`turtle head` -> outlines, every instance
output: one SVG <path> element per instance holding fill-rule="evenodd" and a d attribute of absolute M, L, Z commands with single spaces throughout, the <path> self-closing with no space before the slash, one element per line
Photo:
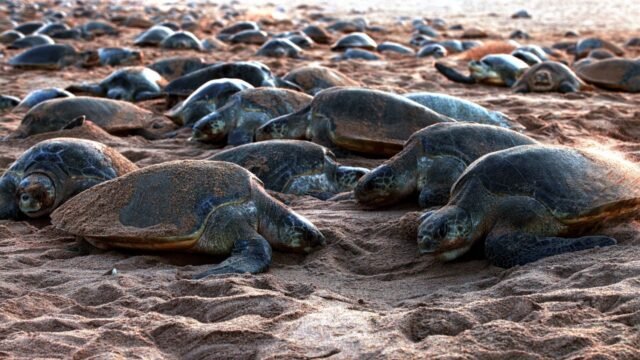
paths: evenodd
<path fill-rule="evenodd" d="M 310 107 L 308 106 L 299 111 L 278 117 L 266 123 L 257 129 L 256 130 L 256 141 L 261 141 L 275 139 L 296 139 L 303 140 L 308 139 L 308 132 L 310 112 Z"/>
<path fill-rule="evenodd" d="M 472 60 L 468 65 L 470 70 L 471 76 L 477 79 L 479 79 L 499 77 L 499 76 L 486 62 L 476 60 Z"/>
<path fill-rule="evenodd" d="M 14 178 L 5 174 L 0 180 L 0 219 L 15 219 L 19 217 L 19 213 L 20 211 L 15 200 L 16 188 L 16 183 Z"/>
<path fill-rule="evenodd" d="M 416 161 L 416 157 L 407 146 L 404 150 L 380 166 L 372 170 L 361 178 L 355 188 L 354 195 L 359 203 L 368 206 L 383 206 L 392 204 L 408 196 L 417 190 Z"/>
<path fill-rule="evenodd" d="M 89 50 L 87 51 L 83 51 L 80 55 L 80 57 L 81 65 L 87 67 L 99 66 L 100 64 L 100 57 L 98 51 L 94 50 Z"/>
<path fill-rule="evenodd" d="M 19 184 L 16 193 L 17 200 L 19 209 L 26 215 L 33 218 L 49 214 L 53 211 L 56 204 L 56 188 L 53 180 L 45 174 L 41 173 L 32 173 L 24 178 Z"/>
<path fill-rule="evenodd" d="M 357 184 L 359 179 L 366 175 L 370 170 L 365 168 L 345 166 L 338 166 L 336 170 L 335 178 L 339 193 L 340 192 L 350 191 L 355 188 Z"/>
<path fill-rule="evenodd" d="M 546 69 L 542 69 L 538 71 L 533 75 L 533 84 L 536 90 L 542 92 L 547 91 L 551 91 L 554 86 L 554 82 L 552 72 Z"/>
<path fill-rule="evenodd" d="M 278 231 L 278 241 L 275 247 L 281 249 L 292 252 L 301 252 L 308 253 L 321 246 L 325 245 L 325 239 L 322 233 L 309 221 L 305 218 L 294 213 L 290 213 L 280 220 Z"/>
<path fill-rule="evenodd" d="M 472 237 L 472 222 L 469 213 L 465 210 L 456 206 L 446 206 L 436 211 L 426 212 L 419 220 L 421 223 L 418 229 L 418 246 L 421 254 L 435 254 L 438 259 L 446 261 L 452 260 L 458 258 L 469 250 L 473 244 Z"/>
<path fill-rule="evenodd" d="M 109 89 L 107 93 L 107 98 L 118 100 L 129 100 L 132 98 L 130 93 L 123 88 L 119 87 L 114 87 L 116 88 Z"/>
<path fill-rule="evenodd" d="M 203 117 L 194 124 L 192 128 L 192 135 L 189 140 L 192 141 L 208 142 L 213 143 L 223 143 L 231 130 L 233 121 L 232 111 L 222 108 L 217 111 L 215 111 Z"/>

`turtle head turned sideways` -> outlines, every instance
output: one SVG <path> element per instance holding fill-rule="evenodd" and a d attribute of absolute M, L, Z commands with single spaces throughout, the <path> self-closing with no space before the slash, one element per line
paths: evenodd
<path fill-rule="evenodd" d="M 465 209 L 455 206 L 447 206 L 436 212 L 431 211 L 423 214 L 420 220 L 423 225 L 419 228 L 418 241 L 419 250 L 421 254 L 435 254 L 438 259 L 445 261 L 452 260 L 467 252 L 472 246 L 474 242 L 471 236 L 472 232 L 472 219 L 469 213 Z"/>
<path fill-rule="evenodd" d="M 266 123 L 257 129 L 255 133 L 256 141 L 261 141 L 275 139 L 294 139 L 303 140 L 309 138 L 309 130 L 311 110 L 311 106 L 307 106 L 296 112 L 278 117 Z"/>

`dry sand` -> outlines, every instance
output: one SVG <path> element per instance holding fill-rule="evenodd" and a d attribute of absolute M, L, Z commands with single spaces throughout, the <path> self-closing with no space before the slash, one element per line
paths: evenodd
<path fill-rule="evenodd" d="M 317 225 L 329 241 L 327 247 L 307 256 L 275 253 L 272 267 L 267 274 L 217 277 L 196 281 L 187 278 L 220 260 L 180 254 L 101 251 L 77 244 L 74 238 L 53 229 L 46 221 L 28 222 L 0 221 L 0 358 L 92 358 L 96 359 L 141 358 L 330 358 L 343 359 L 362 358 L 533 359 L 556 358 L 587 359 L 639 359 L 640 351 L 640 224 L 633 222 L 605 231 L 619 240 L 618 246 L 557 256 L 507 270 L 494 267 L 479 257 L 443 264 L 416 252 L 417 207 L 408 203 L 383 211 L 365 211 L 351 200 L 329 203 L 306 197 L 278 196 Z M 447 81 L 436 73 L 431 60 L 387 56 L 382 62 L 332 62 L 326 45 L 307 52 L 313 62 L 336 68 L 366 86 L 397 91 L 439 91 L 468 99 L 505 113 L 526 127 L 525 133 L 545 143 L 598 149 L 640 162 L 640 96 L 599 90 L 568 95 L 552 94 L 517 95 L 504 88 L 459 85 Z M 408 43 L 410 28 L 393 24 L 392 15 L 439 16 L 453 23 L 482 28 L 502 37 L 519 27 L 533 34 L 532 43 L 548 45 L 561 39 L 565 30 L 577 30 L 586 35 L 597 34 L 620 44 L 632 36 L 638 36 L 640 6 L 630 1 L 497 1 L 405 2 L 391 10 L 350 1 L 325 5 L 328 10 L 346 14 L 351 7 L 371 11 L 370 20 L 387 26 L 391 34 L 372 34 L 378 40 L 389 39 Z M 184 138 L 149 142 L 139 138 L 120 139 L 101 134 L 101 138 L 141 166 L 177 159 L 200 159 L 219 151 L 206 146 L 188 144 Z M 101 79 L 114 69 L 108 67 L 59 71 L 20 71 L 1 64 L 0 93 L 22 96 L 34 89 Z M 209 61 L 250 59 L 256 47 L 237 45 L 226 51 L 201 55 Z M 0 142 L 0 168 L 6 168 L 32 141 Z M 127 29 L 122 36 L 77 43 L 84 48 L 118 44 L 130 46 L 138 29 Z M 19 125 L 20 114 L 0 113 L 0 135 L 6 135 Z M 280 75 L 306 61 L 260 59 Z M 381 161 L 354 156 L 340 159 L 343 163 L 373 167 Z M 146 62 L 179 53 L 144 48 Z M 534 15 L 532 20 L 511 20 L 508 15 L 524 7 Z M 144 107 L 161 114 L 163 101 L 142 102 Z M 273 12 L 253 9 L 250 18 Z M 290 14 L 299 15 L 319 10 L 294 10 Z M 17 52 L 5 49 L 3 61 Z"/>

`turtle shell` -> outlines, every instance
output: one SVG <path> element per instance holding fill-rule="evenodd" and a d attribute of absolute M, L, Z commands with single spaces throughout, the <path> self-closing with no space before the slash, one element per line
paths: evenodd
<path fill-rule="evenodd" d="M 278 88 L 256 88 L 244 90 L 233 95 L 234 98 L 237 97 L 241 108 L 247 111 L 252 112 L 257 110 L 266 111 L 272 113 L 275 117 L 296 111 L 306 106 L 312 101 L 312 97 L 303 93 L 291 90 Z"/>
<path fill-rule="evenodd" d="M 224 161 L 237 164 L 255 174 L 264 184 L 265 188 L 276 191 L 283 191 L 296 176 L 319 174 L 324 172 L 325 156 L 334 157 L 332 153 L 324 147 L 308 141 L 294 140 L 270 140 L 261 142 L 247 144 L 223 151 L 212 156 L 208 160 Z"/>
<path fill-rule="evenodd" d="M 53 99 L 57 98 L 61 98 L 74 97 L 75 95 L 63 89 L 59 88 L 46 88 L 32 91 L 26 96 L 22 100 L 17 106 L 16 110 L 27 110 L 42 102 Z"/>
<path fill-rule="evenodd" d="M 284 57 L 299 58 L 303 50 L 288 39 L 277 38 L 279 39 L 272 39 L 267 42 L 257 51 L 256 55 L 260 56 L 273 57 Z"/>
<path fill-rule="evenodd" d="M 38 21 L 32 21 L 30 22 L 26 22 L 19 25 L 14 28 L 14 30 L 19 32 L 25 35 L 29 35 L 35 32 L 39 29 L 45 25 L 45 23 Z"/>
<path fill-rule="evenodd" d="M 149 128 L 154 121 L 155 117 L 153 113 L 127 102 L 101 98 L 79 96 L 70 98 L 55 99 L 43 102 L 30 109 L 25 115 L 15 133 L 24 137 L 45 132 L 56 131 L 63 129 L 74 119 L 84 115 L 89 120 L 112 134 L 125 133 L 138 129 Z"/>
<path fill-rule="evenodd" d="M 175 31 L 165 26 L 156 25 L 138 35 L 134 41 L 134 45 L 139 46 L 157 46 L 166 38 L 174 33 Z"/>
<path fill-rule="evenodd" d="M 172 57 L 170 58 L 162 59 L 155 62 L 147 67 L 157 72 L 165 78 L 171 80 L 190 73 L 208 66 L 201 57 Z"/>
<path fill-rule="evenodd" d="M 233 35 L 239 33 L 243 31 L 252 30 L 260 30 L 258 24 L 252 21 L 241 21 L 234 24 L 225 28 L 220 31 L 217 37 L 222 40 L 226 41 L 228 39 Z"/>
<path fill-rule="evenodd" d="M 322 27 L 315 25 L 309 25 L 302 30 L 305 34 L 311 38 L 315 42 L 321 44 L 328 44 L 332 41 L 332 37 Z"/>
<path fill-rule="evenodd" d="M 275 79 L 269 68 L 264 64 L 257 62 L 231 62 L 229 63 L 215 64 L 193 72 L 171 81 L 163 91 L 169 95 L 176 96 L 188 96 L 195 90 L 205 83 L 211 80 L 226 78 L 232 78 L 244 80 L 255 87 L 266 86 L 271 87 L 275 87 Z"/>
<path fill-rule="evenodd" d="M 214 161 L 181 160 L 152 165 L 105 183 L 100 184 L 70 200 L 51 215 L 52 222 L 57 228 L 81 236 L 107 242 L 114 246 L 135 247 L 135 243 L 154 242 L 151 246 L 155 248 L 172 248 L 189 247 L 199 239 L 209 215 L 219 207 L 229 204 L 239 204 L 251 201 L 252 186 L 260 186 L 259 181 L 253 174 L 239 166 L 231 163 Z"/>
<path fill-rule="evenodd" d="M 376 42 L 368 35 L 366 33 L 358 32 L 353 33 L 349 34 L 342 37 L 330 48 L 334 51 L 343 51 L 350 48 L 359 48 L 369 50 L 375 50 L 377 46 Z"/>
<path fill-rule="evenodd" d="M 410 48 L 398 43 L 386 41 L 377 46 L 377 51 L 382 53 L 386 52 L 407 55 L 415 55 L 415 51 Z"/>
<path fill-rule="evenodd" d="M 228 40 L 232 43 L 240 43 L 262 45 L 267 41 L 269 36 L 266 32 L 260 30 L 252 29 L 244 30 L 234 34 L 230 36 Z"/>
<path fill-rule="evenodd" d="M 107 78 L 103 79 L 99 84 L 106 94 L 108 90 L 114 87 L 120 87 L 128 89 L 134 89 L 138 92 L 145 91 L 159 93 L 162 87 L 166 84 L 166 80 L 156 72 L 149 68 L 141 66 L 136 66 L 132 67 L 127 67 L 119 69 L 110 74 Z"/>
<path fill-rule="evenodd" d="M 576 56 L 576 60 L 587 56 L 590 51 L 594 49 L 602 48 L 610 51 L 617 56 L 622 56 L 625 54 L 624 50 L 615 44 L 606 40 L 598 38 L 588 38 L 580 40 L 576 43 L 576 47 L 575 52 Z"/>
<path fill-rule="evenodd" d="M 611 219 L 624 217 L 637 212 L 640 206 L 640 189 L 637 185 L 640 181 L 640 169 L 635 165 L 624 160 L 605 155 L 564 147 L 557 147 L 538 145 L 525 145 L 488 154 L 471 164 L 461 176 L 453 187 L 451 192 L 453 201 L 470 186 L 477 181 L 495 197 L 516 196 L 524 196 L 534 198 L 545 206 L 559 220 L 570 227 L 589 227 Z M 465 208 L 465 204 L 456 203 L 460 207 Z M 472 199 L 476 202 L 484 199 Z"/>
<path fill-rule="evenodd" d="M 430 156 L 447 155 L 456 157 L 468 165 L 483 155 L 497 151 L 517 146 L 539 144 L 533 139 L 514 131 L 494 126 L 480 124 L 458 123 L 442 123 L 429 126 L 413 134 L 404 147 L 419 146 L 422 154 L 426 154 Z"/>
<path fill-rule="evenodd" d="M 77 60 L 78 53 L 76 51 L 71 45 L 51 44 L 49 45 L 43 45 L 30 48 L 15 56 L 9 60 L 9 65 L 20 68 L 33 68 L 58 69 L 72 63 Z"/>
<path fill-rule="evenodd" d="M 359 86 L 358 82 L 335 70 L 321 66 L 307 66 L 294 69 L 284 76 L 283 80 L 291 82 L 301 87 L 307 94 L 314 95 L 318 92 L 328 88 L 339 86 Z"/>
<path fill-rule="evenodd" d="M 142 59 L 142 53 L 138 51 L 126 48 L 112 47 L 106 48 L 98 48 L 98 54 L 99 60 L 101 65 L 108 65 L 112 66 L 121 65 L 130 65 L 137 64 L 141 63 Z"/>
<path fill-rule="evenodd" d="M 359 152 L 392 155 L 401 150 L 406 140 L 415 132 L 427 126 L 437 123 L 454 121 L 453 119 L 437 113 L 415 102 L 398 95 L 381 91 L 359 88 L 353 88 L 335 87 L 322 91 L 315 96 L 311 104 L 311 130 L 314 141 L 316 136 L 321 138 L 324 131 L 329 131 L 330 142 L 340 147 L 350 150 Z"/>
<path fill-rule="evenodd" d="M 35 35 L 30 35 L 20 38 L 16 40 L 7 47 L 9 49 L 23 49 L 43 45 L 50 44 L 54 44 L 54 41 L 49 36 L 42 34 L 37 34 Z"/>
<path fill-rule="evenodd" d="M 80 26 L 81 31 L 86 35 L 96 36 L 109 35 L 114 36 L 120 34 L 116 27 L 111 24 L 105 22 L 99 21 L 90 21 Z"/>
<path fill-rule="evenodd" d="M 592 62 L 581 66 L 576 66 L 575 72 L 585 82 L 609 89 L 620 90 L 631 92 L 640 92 L 640 60 L 636 60 L 617 58 L 610 58 Z"/>
<path fill-rule="evenodd" d="M 36 31 L 36 34 L 42 34 L 52 36 L 57 32 L 70 30 L 69 26 L 63 23 L 51 23 L 43 26 Z"/>
<path fill-rule="evenodd" d="M 192 33 L 187 31 L 178 31 L 164 38 L 160 44 L 160 47 L 167 49 L 184 49 L 203 50 L 202 46 L 199 39 Z"/>
<path fill-rule="evenodd" d="M 1 33 L 0 34 L 0 43 L 5 44 L 9 44 L 19 39 L 24 38 L 23 34 L 17 31 L 13 30 L 7 30 Z"/>

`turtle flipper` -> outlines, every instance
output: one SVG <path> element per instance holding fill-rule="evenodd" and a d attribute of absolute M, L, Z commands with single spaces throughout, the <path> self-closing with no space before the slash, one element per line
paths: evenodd
<path fill-rule="evenodd" d="M 71 85 L 64 89 L 74 94 L 81 93 L 87 93 L 96 96 L 102 96 L 103 94 L 103 90 L 100 86 L 99 84 L 83 83 L 84 84 L 75 85 Z"/>
<path fill-rule="evenodd" d="M 537 236 L 526 233 L 516 232 L 497 236 L 488 235 L 485 242 L 485 254 L 487 258 L 493 265 L 506 268 L 518 265 L 523 265 L 540 259 L 546 257 L 564 253 L 583 250 L 598 247 L 610 246 L 616 244 L 616 240 L 606 236 L 588 236 L 576 238 L 549 237 Z"/>
<path fill-rule="evenodd" d="M 476 80 L 473 77 L 464 75 L 452 68 L 440 63 L 435 63 L 435 68 L 443 75 L 448 79 L 455 82 L 467 84 L 475 84 Z"/>
<path fill-rule="evenodd" d="M 157 92 L 143 91 L 136 94 L 135 93 L 134 100 L 136 102 L 143 101 L 161 98 L 165 96 L 163 93 Z"/>
<path fill-rule="evenodd" d="M 194 279 L 200 279 L 212 275 L 230 274 L 239 273 L 246 273 L 257 274 L 265 271 L 270 266 L 272 254 L 271 247 L 266 239 L 256 233 L 254 236 L 248 239 L 239 239 L 234 242 L 234 246 L 231 255 L 224 261 L 210 269 L 194 276 Z"/>

